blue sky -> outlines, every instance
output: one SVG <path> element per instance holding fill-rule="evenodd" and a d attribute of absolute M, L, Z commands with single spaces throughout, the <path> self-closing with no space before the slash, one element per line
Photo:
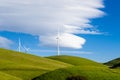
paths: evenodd
<path fill-rule="evenodd" d="M 82 32 L 80 32 L 80 34 L 76 32 L 72 33 L 69 34 L 71 35 L 65 35 L 60 37 L 70 39 L 75 38 L 75 40 L 71 42 L 72 41 L 67 40 L 67 42 L 71 43 L 71 44 L 67 44 L 61 45 L 61 51 L 64 51 L 60 54 L 67 55 L 73 55 L 83 57 L 94 60 L 100 62 L 105 62 L 115 58 L 120 57 L 119 49 L 120 47 L 120 25 L 119 21 L 120 18 L 119 13 L 120 15 L 120 11 L 118 8 L 120 7 L 119 2 L 120 4 L 120 1 L 116 0 L 117 1 L 109 0 L 104 0 L 104 4 L 102 4 L 106 7 L 101 7 L 101 5 L 99 4 L 100 6 L 95 5 L 96 10 L 98 10 L 97 7 L 99 7 L 101 11 L 102 11 L 106 14 L 104 16 L 100 13 L 99 12 L 95 14 L 89 14 L 88 12 L 88 15 L 95 15 L 97 16 L 88 17 L 90 21 L 89 24 L 95 27 L 93 28 L 92 26 L 92 30 L 93 29 L 97 26 L 97 30 L 93 30 L 94 31 L 94 35 L 90 29 L 88 34 L 85 34 L 87 33 L 86 29 L 83 29 L 85 33 Z M 24 22 L 18 20 L 17 22 L 14 16 L 12 20 L 16 23 L 12 23 L 11 19 L 10 21 L 11 18 L 11 16 L 6 16 L 10 18 L 4 18 L 1 14 L 0 16 L 6 23 L 6 25 L 2 25 L 0 31 L 0 36 L 1 36 L 10 40 L 5 42 L 11 45 L 9 46 L 5 45 L 5 44 L 3 45 L 2 40 L 6 41 L 4 40 L 6 39 L 1 39 L 1 45 L 5 46 L 4 47 L 14 50 L 19 50 L 17 49 L 18 45 L 18 40 L 20 36 L 21 40 L 21 41 L 23 45 L 30 48 L 31 49 L 30 53 L 33 54 L 43 56 L 47 56 L 56 55 L 56 49 L 55 45 L 51 45 L 50 46 L 50 42 L 54 44 L 52 41 L 43 41 L 46 39 L 55 41 L 50 37 L 55 37 L 50 35 L 44 36 L 42 35 L 47 35 L 42 33 L 51 33 L 51 31 L 54 33 L 54 29 L 49 31 L 50 28 L 45 31 L 44 30 L 46 29 L 41 30 L 43 28 L 40 28 L 40 32 L 38 31 L 37 33 L 37 29 L 33 32 L 32 33 L 32 29 L 34 30 L 34 28 L 33 28 L 30 30 L 26 29 L 26 25 L 24 25 L 23 26 Z M 5 9 L 0 7 L 0 13 L 1 11 L 2 13 L 2 8 L 4 13 L 8 11 L 6 10 L 4 10 Z M 67 19 L 68 18 L 62 18 L 69 22 L 69 24 L 72 22 Z M 35 15 L 33 19 L 33 17 L 30 17 L 30 19 L 35 20 L 37 21 L 35 17 Z M 44 27 L 44 24 L 40 25 Z M 67 33 L 70 31 L 72 31 L 73 30 L 69 30 Z M 6 27 L 9 25 L 11 27 Z M 21 28 L 21 26 L 25 27 L 23 28 Z M 75 42 L 76 40 L 78 43 L 78 44 Z M 46 45 L 46 43 L 49 43 L 49 44 Z M 45 51 L 41 51 L 42 50 L 47 50 Z M 80 42 L 77 40 L 81 40 Z M 70 45 L 72 44 L 76 44 L 74 45 Z M 99 15 L 98 16 L 97 14 L 99 13 Z M 20 17 L 16 17 L 19 18 L 20 20 Z M 29 31 L 26 33 L 24 32 Z M 76 36 L 72 35 L 75 34 Z M 95 3 L 91 4 L 94 5 L 94 4 Z M 27 17 L 28 19 L 29 17 L 29 16 Z M 52 19 L 50 18 L 49 18 L 50 20 Z M 16 26 L 20 25 L 19 26 L 19 27 Z M 78 38 L 79 36 L 81 38 Z M 24 51 L 23 48 L 22 51 Z M 79 14 L 74 14 L 77 15 Z M 44 19 L 46 20 L 45 17 Z M 36 25 L 35 23 L 34 26 Z M 29 27 L 30 28 L 33 26 Z M 89 28 L 88 25 L 87 27 Z M 99 33 L 101 34 L 96 34 Z M 13 12 L 12 10 L 11 12 Z M 46 15 L 48 15 L 47 13 Z M 102 17 L 100 17 L 101 15 Z M 59 18 L 58 16 L 57 18 Z M 5 24 L 4 22 L 3 24 Z M 33 25 L 32 23 L 31 25 Z M 45 26 L 47 26 L 46 24 Z M 39 27 L 35 27 L 37 28 Z M 73 27 L 72 29 L 74 29 Z M 77 35 L 78 37 L 76 37 Z M 40 51 L 38 51 L 39 49 Z M 73 54 L 72 52 L 73 50 Z M 97 18 L 98 17 L 100 18 Z M 26 23 L 27 25 L 27 22 Z M 19 25 L 16 25 L 17 24 Z M 62 34 L 62 31 L 61 32 Z M 64 41 L 63 42 L 64 44 Z M 65 51 L 67 52 L 64 52 Z"/>
<path fill-rule="evenodd" d="M 109 34 L 107 35 L 102 35 L 98 36 L 97 34 L 97 36 L 93 35 L 94 36 L 88 35 L 82 35 L 88 39 L 88 41 L 84 47 L 84 49 L 92 50 L 94 53 L 93 55 L 89 56 L 89 58 L 94 59 L 100 61 L 107 61 L 111 59 L 113 59 L 119 57 L 120 57 L 119 48 L 120 50 L 120 25 L 119 20 L 120 22 L 120 15 L 119 17 L 120 11 L 118 8 L 120 7 L 119 2 L 120 4 L 120 1 L 106 0 L 105 2 L 105 6 L 106 6 L 103 10 L 107 13 L 105 14 L 107 15 L 102 18 L 93 20 L 92 24 L 94 25 L 98 25 L 100 30 L 104 32 L 106 32 Z"/>

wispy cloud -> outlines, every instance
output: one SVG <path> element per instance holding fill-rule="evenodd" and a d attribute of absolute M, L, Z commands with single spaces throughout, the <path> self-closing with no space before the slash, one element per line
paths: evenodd
<path fill-rule="evenodd" d="M 61 50 L 60 53 L 64 55 L 67 54 L 93 54 L 93 52 L 81 51 L 75 51 L 65 50 Z M 45 52 L 43 53 L 48 52 L 56 53 L 54 52 L 58 53 L 57 52 L 56 50 L 28 50 L 31 52 L 35 52 L 33 53 L 38 52 L 36 53 L 40 52 L 39 53 Z"/>
<path fill-rule="evenodd" d="M 41 42 L 45 45 L 56 45 L 56 40 L 55 42 L 57 29 L 58 25 L 60 27 L 61 37 L 65 39 L 62 39 L 61 42 L 61 47 L 65 47 L 74 48 L 79 49 L 77 48 L 82 48 L 82 45 L 85 44 L 85 39 L 79 36 L 74 35 L 77 34 L 97 34 L 101 33 L 97 30 L 91 30 L 95 27 L 90 24 L 91 23 L 91 19 L 101 17 L 104 15 L 104 12 L 100 10 L 100 8 L 104 8 L 103 1 L 104 0 L 53 0 L 55 1 L 47 0 L 19 0 L 0 0 L 0 30 L 5 30 L 9 31 L 18 32 L 28 33 L 34 35 L 38 35 Z"/>
<path fill-rule="evenodd" d="M 14 43 L 10 40 L 4 37 L 0 36 L 0 48 L 9 48 L 11 44 L 12 44 Z"/>

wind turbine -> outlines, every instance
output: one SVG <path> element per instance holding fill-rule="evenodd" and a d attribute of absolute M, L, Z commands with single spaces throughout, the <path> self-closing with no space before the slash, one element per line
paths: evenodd
<path fill-rule="evenodd" d="M 28 53 L 30 49 L 31 48 L 28 48 L 24 46 L 22 47 L 24 48 L 26 53 Z"/>
<path fill-rule="evenodd" d="M 56 37 L 57 41 L 57 54 L 59 57 L 60 53 L 60 35 L 59 28 L 58 26 L 57 35 L 57 39 Z"/>

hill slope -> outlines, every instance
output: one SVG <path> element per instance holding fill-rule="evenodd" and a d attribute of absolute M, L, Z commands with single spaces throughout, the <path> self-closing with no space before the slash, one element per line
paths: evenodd
<path fill-rule="evenodd" d="M 1 49 L 0 50 L 0 80 L 35 80 L 66 80 L 66 78 L 72 75 L 79 75 L 87 79 L 88 80 L 95 80 L 99 78 L 99 80 L 119 80 L 120 78 L 120 69 L 110 69 L 106 66 L 96 62 L 83 58 L 71 56 L 53 56 L 45 58 L 32 55 L 24 53 L 21 53 L 9 50 Z"/>
<path fill-rule="evenodd" d="M 119 58 L 112 60 L 106 63 L 103 64 L 110 66 L 111 68 L 115 68 L 120 67 L 120 58 Z"/>
<path fill-rule="evenodd" d="M 112 70 L 108 68 L 108 67 L 90 60 L 78 57 L 68 56 L 54 56 L 50 57 L 47 58 L 60 61 L 67 63 L 74 65 L 75 66 L 65 68 L 59 69 L 46 73 L 35 78 L 32 80 L 66 80 L 67 78 L 68 77 L 72 75 L 73 76 L 78 75 L 86 78 L 86 80 L 97 80 L 95 79 L 104 80 L 119 80 L 120 78 L 119 74 L 120 75 L 119 71 L 115 70 Z"/>
<path fill-rule="evenodd" d="M 47 58 L 59 61 L 70 64 L 75 66 L 79 66 L 79 65 L 83 66 L 88 65 L 86 66 L 91 65 L 92 65 L 96 66 L 94 65 L 99 66 L 97 65 L 102 66 L 100 65 L 104 66 L 103 65 L 94 61 L 87 59 L 79 57 L 73 56 L 61 55 L 63 56 L 53 56 L 47 57 Z"/>
<path fill-rule="evenodd" d="M 23 80 L 21 79 L 16 77 L 2 72 L 0 72 L 0 80 Z"/>
<path fill-rule="evenodd" d="M 22 80 L 32 80 L 30 79 L 39 75 L 47 72 L 53 70 L 60 68 L 65 68 L 63 67 L 72 66 L 69 64 L 58 61 L 53 60 L 45 58 L 32 55 L 23 53 L 21 53 L 9 50 L 1 49 L 0 50 L 0 69 L 1 73 L 4 73 L 7 75 L 7 74 L 21 79 Z M 1 79 L 3 80 L 7 80 L 7 78 L 5 79 Z M 16 79 L 11 79 L 14 80 L 18 80 Z M 0 76 L 1 75 L 3 74 L 0 74 Z"/>
<path fill-rule="evenodd" d="M 120 63 L 120 58 L 117 58 L 115 59 L 105 63 L 106 65 L 111 66 L 115 65 L 116 64 Z"/>

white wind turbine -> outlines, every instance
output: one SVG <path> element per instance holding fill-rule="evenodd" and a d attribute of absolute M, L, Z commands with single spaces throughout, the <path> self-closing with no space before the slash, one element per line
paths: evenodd
<path fill-rule="evenodd" d="M 57 35 L 57 39 L 56 37 L 57 41 L 57 54 L 59 57 L 60 53 L 60 31 L 58 26 Z"/>
<path fill-rule="evenodd" d="M 28 48 L 24 46 L 22 47 L 24 48 L 26 53 L 28 53 L 30 49 L 31 48 Z"/>
<path fill-rule="evenodd" d="M 21 39 L 19 37 L 18 44 L 18 51 L 21 52 L 21 49 L 24 49 L 26 53 L 31 49 L 26 47 L 23 45 L 22 47 Z"/>

